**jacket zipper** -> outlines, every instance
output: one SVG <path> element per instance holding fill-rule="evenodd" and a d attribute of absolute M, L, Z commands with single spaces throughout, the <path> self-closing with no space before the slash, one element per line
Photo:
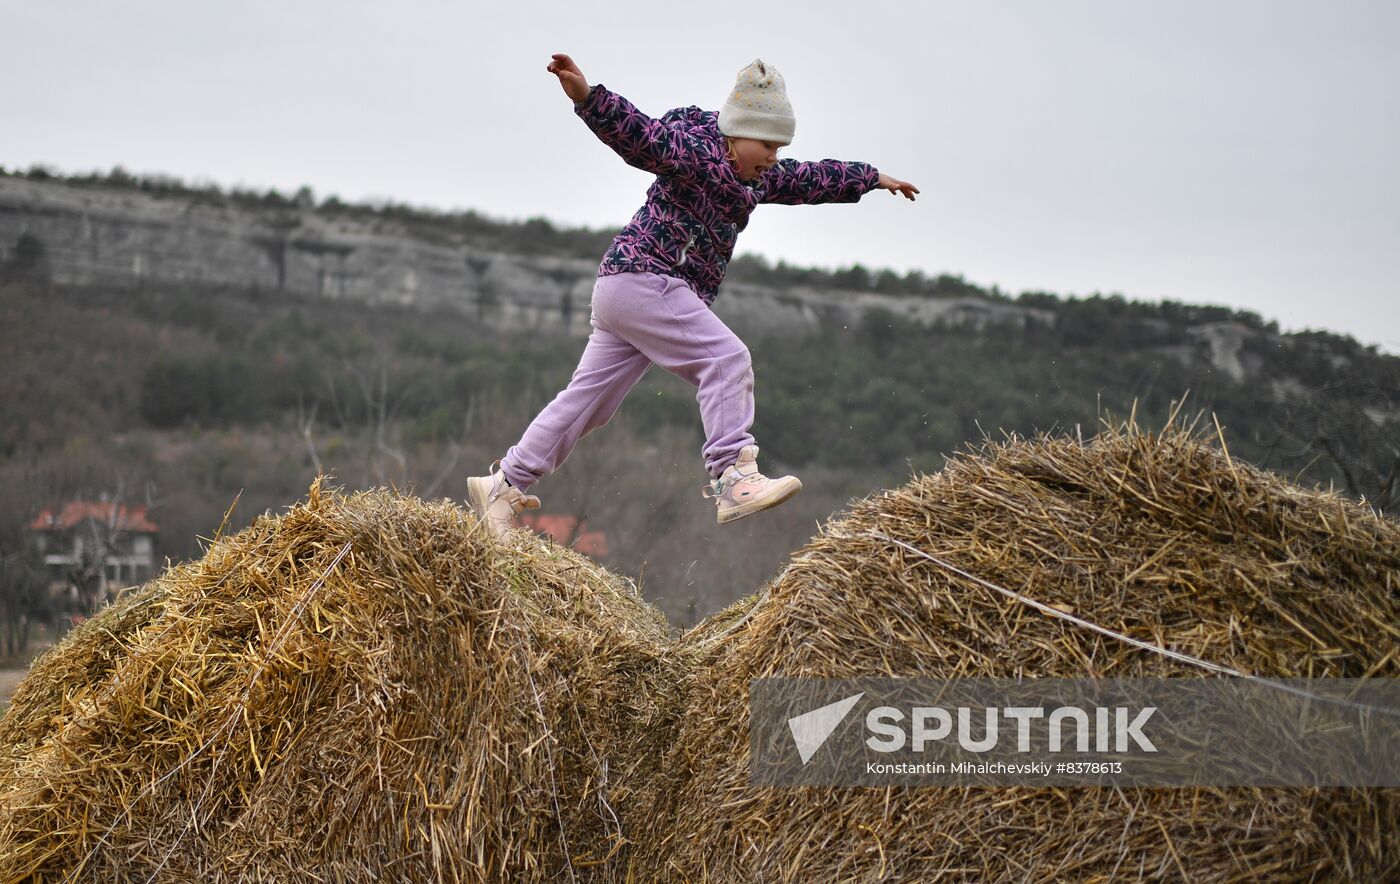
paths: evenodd
<path fill-rule="evenodd" d="M 688 250 L 695 243 L 696 235 L 692 232 L 689 236 L 688 242 L 683 248 L 680 254 L 678 261 L 674 264 L 672 269 L 678 269 L 685 261 Z"/>

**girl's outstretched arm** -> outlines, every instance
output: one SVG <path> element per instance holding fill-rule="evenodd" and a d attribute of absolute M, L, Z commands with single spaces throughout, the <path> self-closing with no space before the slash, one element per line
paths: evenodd
<path fill-rule="evenodd" d="M 873 166 L 862 162 L 845 162 L 833 159 L 805 162 L 783 158 L 771 169 L 762 175 L 765 191 L 762 202 L 795 205 L 856 202 L 866 193 L 878 187 L 883 177 Z"/>
<path fill-rule="evenodd" d="M 795 205 L 858 201 L 862 195 L 875 189 L 888 189 L 892 194 L 901 193 L 912 201 L 920 190 L 913 185 L 880 172 L 869 164 L 828 159 L 817 162 L 801 162 L 785 158 L 765 175 L 766 192 L 762 202 Z"/>
<path fill-rule="evenodd" d="M 600 84 L 590 87 L 578 67 L 567 54 L 557 53 L 546 69 L 557 76 L 564 91 L 575 102 L 575 111 L 598 137 L 622 157 L 628 164 L 654 174 L 686 174 L 694 169 L 694 155 L 684 134 L 648 116 L 621 96 L 608 90 Z"/>

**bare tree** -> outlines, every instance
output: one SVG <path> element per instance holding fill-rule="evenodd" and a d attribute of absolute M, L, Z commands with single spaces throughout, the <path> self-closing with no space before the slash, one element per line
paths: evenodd
<path fill-rule="evenodd" d="M 108 559 L 119 551 L 130 534 L 122 518 L 125 493 L 125 481 L 118 476 L 116 491 L 111 497 L 110 506 L 98 509 L 98 515 L 83 520 L 76 528 L 79 540 L 76 544 L 76 561 L 68 568 L 68 578 L 71 586 L 76 592 L 81 612 L 89 617 L 106 601 L 107 585 L 105 574 Z"/>
<path fill-rule="evenodd" d="M 466 440 L 470 437 L 476 413 L 476 398 L 469 395 L 461 430 L 459 435 L 448 444 L 448 456 L 431 482 L 420 492 L 424 498 L 431 498 L 456 469 Z"/>
<path fill-rule="evenodd" d="M 325 473 L 315 443 L 313 433 L 319 402 L 314 403 L 308 415 L 305 406 L 304 399 L 299 396 L 298 409 L 298 428 L 312 461 L 313 467 L 317 475 Z"/>
<path fill-rule="evenodd" d="M 21 656 L 27 651 L 32 635 L 32 629 L 39 621 L 48 619 L 50 607 L 47 597 L 47 588 L 41 564 L 31 549 L 25 549 L 21 542 L 6 551 L 0 549 L 0 623 L 3 627 L 3 655 L 12 658 Z"/>
<path fill-rule="evenodd" d="M 402 427 L 400 415 L 411 398 L 412 386 L 407 386 L 396 392 L 392 390 L 389 368 L 382 354 L 365 368 L 348 359 L 343 361 L 344 370 L 353 380 L 362 398 L 369 425 L 363 431 L 364 486 L 393 484 L 402 489 L 414 485 L 417 474 L 411 452 L 401 445 Z M 434 477 L 418 492 L 425 497 L 432 497 L 455 470 L 460 459 L 464 444 L 472 431 L 477 411 L 476 397 L 469 397 L 465 407 L 461 429 L 455 438 L 449 441 L 440 462 L 426 469 Z M 326 472 L 316 441 L 315 426 L 320 402 L 314 403 L 308 411 L 303 401 L 298 410 L 297 431 L 307 449 L 317 475 Z M 348 403 L 342 403 L 334 377 L 326 376 L 328 398 L 334 412 L 338 429 L 348 435 L 357 431 L 349 415 Z"/>

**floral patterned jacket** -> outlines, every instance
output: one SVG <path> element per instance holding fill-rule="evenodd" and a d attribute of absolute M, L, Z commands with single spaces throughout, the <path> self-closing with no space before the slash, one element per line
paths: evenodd
<path fill-rule="evenodd" d="M 742 182 L 727 157 L 726 141 L 718 128 L 718 113 L 693 106 L 671 110 L 654 120 L 600 83 L 595 85 L 575 110 L 592 131 L 629 164 L 657 175 L 644 204 L 612 242 L 599 267 L 600 276 L 640 270 L 682 278 L 709 304 L 713 303 L 733 253 L 739 231 L 744 229 L 754 208 L 761 203 L 796 205 L 858 201 L 862 195 L 878 187 L 879 172 L 869 164 L 828 159 L 810 163 L 784 158 L 752 182 Z"/>

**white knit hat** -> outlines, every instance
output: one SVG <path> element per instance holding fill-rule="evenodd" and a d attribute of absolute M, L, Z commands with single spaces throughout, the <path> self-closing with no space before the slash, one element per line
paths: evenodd
<path fill-rule="evenodd" d="M 757 59 L 738 73 L 736 85 L 720 112 L 718 122 L 719 130 L 723 135 L 790 144 L 795 131 L 795 117 L 786 94 L 785 81 L 776 68 Z"/>

